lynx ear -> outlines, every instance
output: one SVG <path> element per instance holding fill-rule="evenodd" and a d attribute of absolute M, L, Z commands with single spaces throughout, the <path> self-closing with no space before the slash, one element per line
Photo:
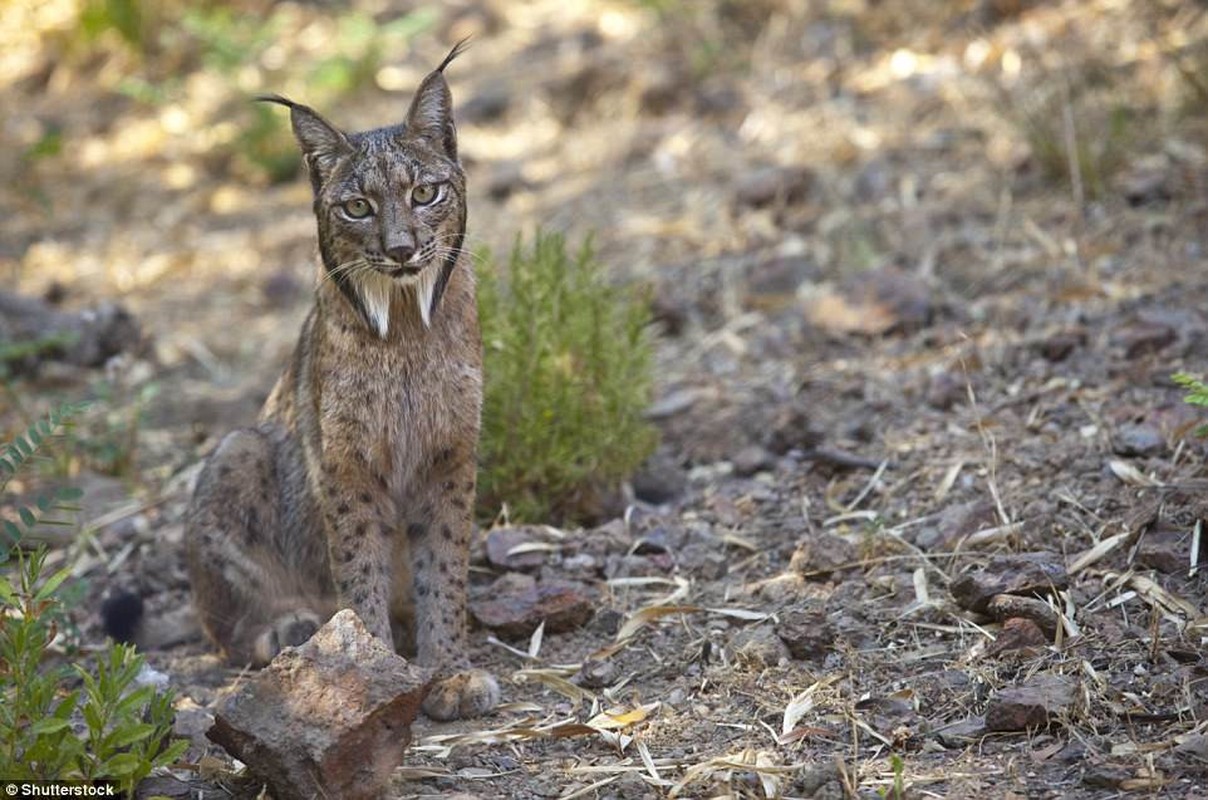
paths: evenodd
<path fill-rule="evenodd" d="M 322 178 L 337 158 L 352 151 L 352 147 L 346 135 L 308 106 L 296 103 L 281 96 L 273 94 L 258 96 L 255 100 L 280 104 L 290 108 L 292 129 L 314 178 Z"/>
<path fill-rule="evenodd" d="M 406 127 L 408 136 L 422 138 L 454 160 L 457 160 L 457 138 L 452 116 L 452 102 L 451 93 L 443 74 L 445 67 L 466 49 L 467 40 L 463 39 L 455 45 L 438 67 L 423 80 L 413 100 L 407 116 Z"/>

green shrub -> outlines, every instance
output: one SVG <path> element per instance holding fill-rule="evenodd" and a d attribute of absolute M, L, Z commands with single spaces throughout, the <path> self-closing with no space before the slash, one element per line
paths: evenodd
<path fill-rule="evenodd" d="M 1187 390 L 1184 400 L 1187 404 L 1204 407 L 1208 405 L 1208 385 L 1188 373 L 1175 373 L 1171 377 L 1176 384 Z M 1196 428 L 1194 432 L 1196 436 L 1208 436 L 1208 423 Z"/>
<path fill-rule="evenodd" d="M 649 455 L 655 443 L 655 431 L 642 417 L 650 398 L 652 351 L 647 336 L 648 306 L 630 290 L 607 285 L 588 241 L 571 257 L 562 235 L 538 233 L 531 249 L 517 241 L 507 270 L 499 275 L 484 269 L 480 281 L 479 304 L 483 329 L 485 369 L 480 510 L 490 516 L 506 504 L 512 519 L 584 521 L 599 513 L 599 499 L 614 489 Z"/>
<path fill-rule="evenodd" d="M 167 744 L 172 726 L 172 693 L 157 694 L 153 687 L 134 685 L 145 663 L 132 647 L 112 645 L 99 655 L 93 671 L 78 663 L 49 663 L 50 647 L 67 617 L 60 591 L 72 571 L 69 565 L 43 580 L 46 548 L 27 553 L 21 541 L 39 525 L 67 523 L 49 517 L 53 513 L 74 511 L 78 490 L 64 489 L 36 500 L 33 506 L 18 506 L 15 520 L 4 520 L 0 560 L 10 568 L 0 574 L 0 776 L 14 780 L 111 779 L 128 795 L 151 770 L 175 762 L 188 746 L 186 741 Z M 4 490 L 19 471 L 37 457 L 39 448 L 80 411 L 81 405 L 61 405 L 5 446 L 0 456 L 0 491 Z"/>

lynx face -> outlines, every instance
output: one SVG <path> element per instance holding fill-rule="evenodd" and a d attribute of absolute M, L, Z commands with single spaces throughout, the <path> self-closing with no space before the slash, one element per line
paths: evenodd
<path fill-rule="evenodd" d="M 403 124 L 359 133 L 345 134 L 311 109 L 276 96 L 261 98 L 290 106 L 292 125 L 310 174 L 325 278 L 334 282 L 372 330 L 384 339 L 389 334 L 391 302 L 399 293 L 411 296 L 426 327 L 460 252 L 466 224 L 465 177 L 458 160 L 449 89 L 439 68 L 421 84 Z"/>

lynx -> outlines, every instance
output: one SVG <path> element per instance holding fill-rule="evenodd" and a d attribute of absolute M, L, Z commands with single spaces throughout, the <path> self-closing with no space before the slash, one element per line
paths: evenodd
<path fill-rule="evenodd" d="M 268 398 L 255 427 L 233 431 L 221 441 L 202 471 L 185 520 L 188 564 L 198 616 L 209 638 L 235 663 L 266 664 L 285 646 L 303 643 L 338 608 L 351 607 L 375 636 L 409 650 L 438 675 L 423 709 L 432 718 L 449 719 L 484 714 L 498 703 L 499 687 L 488 672 L 472 669 L 467 657 L 466 594 L 482 390 L 481 355 L 473 272 L 461 249 L 466 226 L 466 189 L 444 70 L 463 48 L 460 43 L 421 83 L 402 125 L 346 134 L 307 106 L 275 95 L 258 98 L 286 106 L 312 184 L 321 267 L 313 308 L 306 319 L 291 360 Z"/>

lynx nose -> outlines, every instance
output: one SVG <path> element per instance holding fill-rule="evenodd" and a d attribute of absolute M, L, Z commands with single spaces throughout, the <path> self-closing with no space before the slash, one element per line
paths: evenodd
<path fill-rule="evenodd" d="M 400 265 L 405 265 L 415 253 L 415 246 L 408 244 L 404 245 L 398 245 L 391 247 L 387 250 L 387 255 L 393 260 Z"/>

